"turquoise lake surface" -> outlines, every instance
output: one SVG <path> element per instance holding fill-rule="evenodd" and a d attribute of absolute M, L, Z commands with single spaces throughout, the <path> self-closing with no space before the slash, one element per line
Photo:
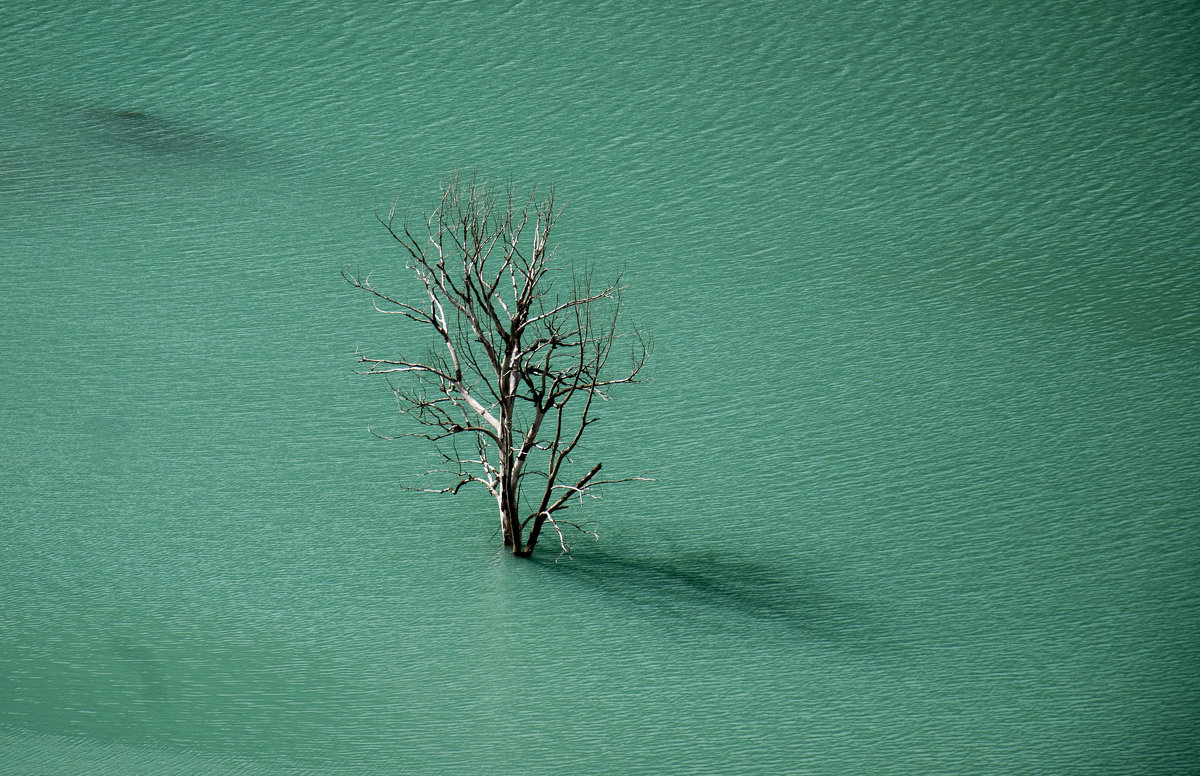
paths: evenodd
<path fill-rule="evenodd" d="M 1196 774 L 1200 764 L 1200 8 L 1194 2 L 525 2 L 28 3 L 0 6 L 0 606 L 0 774 Z M 486 494 L 439 497 L 401 489 L 428 459 L 420 445 L 375 439 L 399 422 L 386 386 L 355 374 L 355 349 L 400 349 L 394 327 L 338 276 L 343 268 L 394 270 L 402 256 L 372 215 L 376 205 L 426 203 L 455 169 L 502 181 L 553 183 L 570 208 L 558 225 L 559 254 L 607 273 L 629 268 L 629 319 L 654 336 L 653 379 L 604 404 L 587 452 L 611 471 L 657 478 L 611 489 L 582 515 L 599 534 L 562 559 L 545 544 L 531 562 L 504 554 Z"/>

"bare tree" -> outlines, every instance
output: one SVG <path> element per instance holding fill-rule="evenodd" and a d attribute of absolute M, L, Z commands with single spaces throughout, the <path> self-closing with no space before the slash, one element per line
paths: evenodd
<path fill-rule="evenodd" d="M 369 276 L 343 271 L 346 280 L 371 296 L 376 310 L 415 322 L 426 331 L 431 346 L 425 354 L 381 358 L 357 353 L 365 374 L 386 376 L 403 412 L 417 424 L 419 429 L 399 436 L 416 436 L 432 442 L 441 465 L 426 475 L 444 477 L 438 487 L 423 487 L 416 490 L 456 493 L 470 482 L 482 485 L 498 502 L 502 540 L 517 556 L 530 556 L 546 523 L 554 529 L 563 552 L 570 550 L 566 532 L 593 533 L 578 523 L 562 519 L 561 512 L 595 493 L 597 486 L 641 478 L 601 479 L 601 464 L 580 465 L 575 458 L 585 430 L 596 421 L 596 400 L 607 400 L 613 385 L 638 382 L 648 356 L 648 342 L 640 332 L 619 330 L 623 281 L 620 273 L 611 283 L 594 284 L 590 271 L 556 267 L 551 233 L 562 212 L 551 189 L 542 196 L 536 187 L 523 199 L 511 185 L 504 190 L 457 175 L 442 184 L 440 203 L 416 224 L 405 214 L 397 222 L 397 205 L 376 217 L 407 253 L 406 267 L 418 281 L 409 297 L 375 288 Z"/>

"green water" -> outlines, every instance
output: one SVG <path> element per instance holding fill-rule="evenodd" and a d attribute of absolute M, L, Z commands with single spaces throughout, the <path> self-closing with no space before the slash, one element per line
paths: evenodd
<path fill-rule="evenodd" d="M 0 12 L 0 262 L 0 772 L 18 774 L 668 774 L 1195 773 L 1200 767 L 1200 606 L 1198 592 L 1200 103 L 1194 3 L 978 3 L 681 4 L 289 3 L 143 4 L 8 3 Z M 479 494 L 450 501 L 398 488 L 424 461 L 421 449 L 372 438 L 396 419 L 385 388 L 352 374 L 354 348 L 398 346 L 390 327 L 337 276 L 343 266 L 386 269 L 397 257 L 370 210 L 395 196 L 417 202 L 457 167 L 500 178 L 553 181 L 571 206 L 560 226 L 561 254 L 633 274 L 629 314 L 655 337 L 654 381 L 606 404 L 590 450 L 612 470 L 656 473 L 657 483 L 614 489 L 586 515 L 601 535 L 566 560 L 513 561 L 496 545 L 494 508 Z"/>

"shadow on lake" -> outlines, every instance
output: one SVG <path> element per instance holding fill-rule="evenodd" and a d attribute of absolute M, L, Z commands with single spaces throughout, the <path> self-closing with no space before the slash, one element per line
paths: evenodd
<path fill-rule="evenodd" d="M 812 638 L 835 640 L 862 640 L 872 623 L 866 604 L 841 598 L 834 591 L 832 582 L 806 570 L 714 553 L 686 552 L 678 555 L 633 558 L 617 557 L 595 548 L 579 549 L 573 555 L 557 559 L 550 552 L 534 560 L 548 572 L 571 579 L 607 596 L 621 597 L 634 609 L 691 622 L 729 623 L 733 621 L 770 623 Z"/>
<path fill-rule="evenodd" d="M 0 195 L 31 202 L 51 197 L 99 194 L 107 198 L 124 185 L 143 186 L 147 180 L 158 180 L 167 185 L 189 182 L 171 180 L 181 171 L 248 171 L 279 160 L 262 149 L 221 129 L 220 116 L 211 121 L 170 116 L 134 107 L 54 102 L 28 97 L 0 88 L 0 96 L 12 98 L 8 119 L 11 129 L 7 147 L 0 148 Z"/>
<path fill-rule="evenodd" d="M 152 113 L 104 106 L 91 106 L 77 111 L 82 124 L 98 141 L 131 152 L 163 157 L 204 157 L 214 159 L 227 158 L 234 155 L 234 144 L 216 133 L 187 122 Z"/>

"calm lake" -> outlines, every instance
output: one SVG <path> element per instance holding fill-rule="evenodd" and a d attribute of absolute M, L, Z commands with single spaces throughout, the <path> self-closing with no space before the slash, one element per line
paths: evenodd
<path fill-rule="evenodd" d="M 7 774 L 1193 774 L 1200 770 L 1200 110 L 1199 10 L 1194 2 L 561 2 L 17 3 L 0 7 L 0 462 L 0 772 Z M 427 203 L 444 176 L 462 168 L 499 181 L 554 183 L 569 208 L 558 226 L 560 256 L 631 276 L 627 313 L 655 339 L 651 381 L 604 404 L 586 453 L 614 472 L 657 479 L 613 488 L 581 515 L 600 535 L 561 559 L 547 542 L 528 563 L 500 548 L 494 504 L 481 492 L 450 499 L 401 489 L 428 461 L 423 447 L 374 438 L 398 426 L 393 398 L 382 383 L 353 374 L 356 347 L 385 353 L 407 343 L 338 275 L 343 268 L 393 270 L 401 255 L 372 215 L 376 205 Z"/>

